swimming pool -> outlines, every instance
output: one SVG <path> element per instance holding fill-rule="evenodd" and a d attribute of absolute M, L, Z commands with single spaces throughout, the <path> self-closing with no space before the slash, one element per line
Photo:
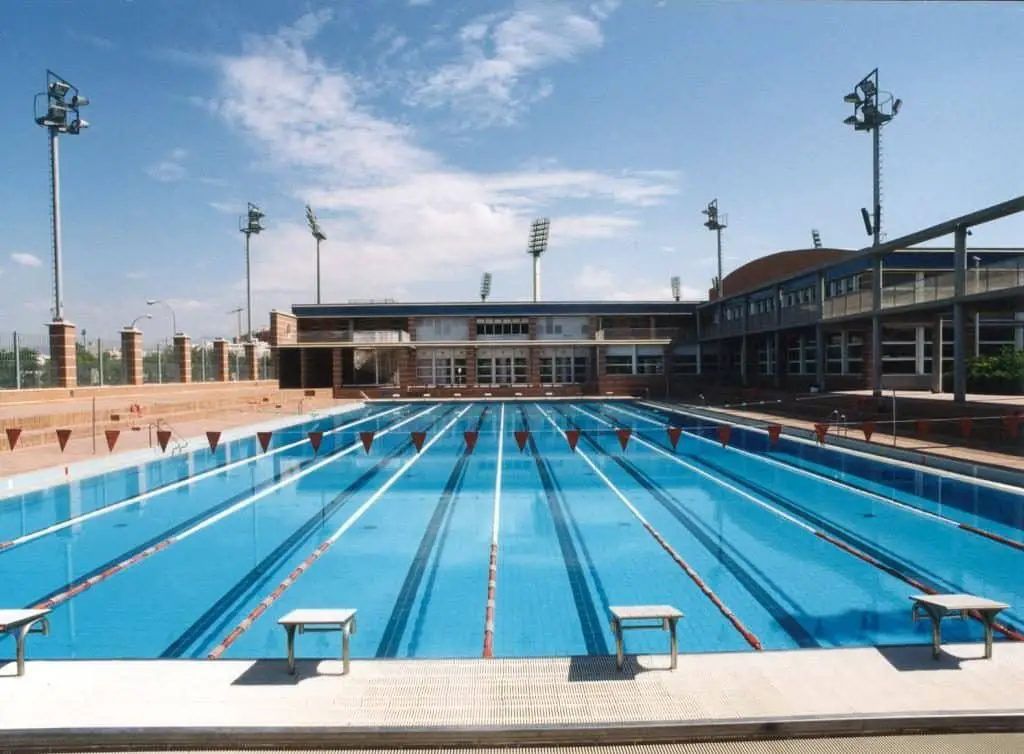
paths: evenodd
<path fill-rule="evenodd" d="M 762 430 L 732 427 L 725 446 L 714 421 L 633 402 L 605 401 L 502 403 L 376 403 L 274 432 L 265 453 L 252 437 L 0 501 L 0 607 L 53 606 L 50 637 L 30 642 L 34 658 L 253 658 L 283 656 L 285 636 L 275 620 L 296 607 L 352 607 L 360 612 L 351 653 L 358 658 L 594 655 L 614 652 L 607 621 L 608 605 L 669 603 L 685 611 L 679 634 L 683 652 L 745 651 L 929 642 L 929 626 L 911 622 L 909 595 L 928 589 L 970 592 L 1011 603 L 996 639 L 1024 634 L 1024 497 L 1022 491 L 782 437 L 775 442 Z M 313 634 L 297 643 L 300 656 L 337 657 L 337 635 Z M 664 636 L 639 631 L 627 637 L 627 651 L 664 651 Z M 981 638 L 980 623 L 952 621 L 943 630 L 950 641 Z M 13 657 L 13 641 L 0 638 L 0 657 Z M 308 433 L 324 433 L 316 451 Z"/>

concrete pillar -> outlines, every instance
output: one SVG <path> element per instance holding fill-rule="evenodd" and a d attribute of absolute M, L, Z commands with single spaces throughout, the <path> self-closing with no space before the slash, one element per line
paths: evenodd
<path fill-rule="evenodd" d="M 944 347 L 942 321 L 942 315 L 936 315 L 933 324 L 931 378 L 931 389 L 933 393 L 943 393 L 943 360 L 942 356 Z"/>
<path fill-rule="evenodd" d="M 881 256 L 877 256 L 873 259 L 871 284 L 872 296 L 872 309 L 870 347 L 865 349 L 870 353 L 870 366 L 868 373 L 871 377 L 871 387 L 874 396 L 882 396 L 882 380 L 881 323 L 883 268 Z"/>
<path fill-rule="evenodd" d="M 174 348 L 175 356 L 178 367 L 178 382 L 183 384 L 192 383 L 192 351 L 190 337 L 183 333 L 177 333 L 174 337 Z"/>
<path fill-rule="evenodd" d="M 142 385 L 144 381 L 142 332 L 134 328 L 126 328 L 121 331 L 121 340 L 122 362 L 124 366 L 125 378 L 125 385 Z"/>
<path fill-rule="evenodd" d="M 826 347 L 824 327 L 819 323 L 815 328 L 815 361 L 814 365 L 815 381 L 819 390 L 825 390 L 826 375 Z"/>
<path fill-rule="evenodd" d="M 748 359 L 747 336 L 745 334 L 741 336 L 740 349 L 740 373 L 741 385 L 745 387 L 747 385 L 748 373 Z"/>
<path fill-rule="evenodd" d="M 773 360 L 774 358 L 773 366 L 774 370 L 773 379 L 774 388 L 782 388 L 783 373 L 782 366 L 784 362 L 781 355 L 782 349 L 782 340 L 780 332 L 777 329 L 772 336 L 772 342 L 774 353 Z"/>
<path fill-rule="evenodd" d="M 247 372 L 247 379 L 253 381 L 258 380 L 259 376 L 256 355 L 256 343 L 252 341 L 246 341 L 243 346 Z"/>
<path fill-rule="evenodd" d="M 958 226 L 954 234 L 954 289 L 953 322 L 954 360 L 954 403 L 966 403 L 967 361 L 967 340 L 965 308 L 961 298 L 966 294 L 966 273 L 967 263 L 966 238 L 968 230 L 967 226 Z"/>
<path fill-rule="evenodd" d="M 76 326 L 67 322 L 53 322 L 48 325 L 49 331 L 51 380 L 53 387 L 72 388 L 77 387 L 77 359 Z"/>
<path fill-rule="evenodd" d="M 216 338 L 213 342 L 213 355 L 215 380 L 218 382 L 227 382 L 229 379 L 229 359 L 228 344 L 226 340 L 222 338 Z"/>

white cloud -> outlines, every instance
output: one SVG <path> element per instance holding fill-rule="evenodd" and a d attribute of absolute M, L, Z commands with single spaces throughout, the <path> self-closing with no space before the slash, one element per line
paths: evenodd
<path fill-rule="evenodd" d="M 232 202 L 210 201 L 207 205 L 218 212 L 225 214 L 233 214 L 240 215 L 244 214 L 245 202 Z"/>
<path fill-rule="evenodd" d="M 382 119 L 361 102 L 350 76 L 307 53 L 305 43 L 331 18 L 327 13 L 306 15 L 297 25 L 270 37 L 248 38 L 241 54 L 220 59 L 219 95 L 206 103 L 230 127 L 240 130 L 286 185 L 298 204 L 311 202 L 329 239 L 322 247 L 324 296 L 328 299 L 395 297 L 418 284 L 450 280 L 458 274 L 474 279 L 484 268 L 497 270 L 526 263 L 523 250 L 530 221 L 539 213 L 552 214 L 552 246 L 565 250 L 587 239 L 607 238 L 634 226 L 629 210 L 657 203 L 676 192 L 677 175 L 664 171 L 604 172 L 545 167 L 477 174 L 452 165 L 417 143 L 414 129 Z M 254 243 L 253 282 L 263 305 L 288 306 L 300 291 L 304 300 L 313 288 L 312 241 L 303 222 L 276 223 Z M 563 200 L 585 203 L 586 211 L 569 216 L 551 211 Z M 259 88 L 245 85 L 253 80 L 263 82 Z"/>
<path fill-rule="evenodd" d="M 451 106 L 468 114 L 482 125 L 513 123 L 525 106 L 551 94 L 552 86 L 548 80 L 529 85 L 527 78 L 552 65 L 573 61 L 582 55 L 601 47 L 604 41 L 600 25 L 617 6 L 617 2 L 604 0 L 590 5 L 586 12 L 578 12 L 562 2 L 532 2 L 506 14 L 492 14 L 475 19 L 461 28 L 458 35 L 462 50 L 459 61 L 446 64 L 416 80 L 412 91 L 407 97 L 408 103 L 432 107 Z"/>
<path fill-rule="evenodd" d="M 42 266 L 42 260 L 34 254 L 21 252 L 15 252 L 10 255 L 10 259 L 17 264 L 26 267 L 32 267 L 34 268 Z"/>
<path fill-rule="evenodd" d="M 411 7 L 418 7 L 427 6 L 432 4 L 432 0 L 408 0 L 407 4 Z"/>
<path fill-rule="evenodd" d="M 160 182 L 173 182 L 181 180 L 187 175 L 187 171 L 182 163 L 188 156 L 187 150 L 179 147 L 170 152 L 166 158 L 146 168 L 146 172 L 151 178 Z"/>
<path fill-rule="evenodd" d="M 147 273 L 144 271 L 130 271 L 125 273 L 125 278 L 132 280 L 141 280 L 147 278 Z"/>

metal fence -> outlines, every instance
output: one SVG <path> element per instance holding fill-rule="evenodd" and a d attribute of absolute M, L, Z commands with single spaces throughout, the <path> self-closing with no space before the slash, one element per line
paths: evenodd
<path fill-rule="evenodd" d="M 0 390 L 45 388 L 54 386 L 51 362 L 49 335 L 45 333 L 0 332 Z M 127 366 L 123 360 L 121 334 L 97 337 L 82 330 L 76 344 L 76 366 L 77 384 L 81 386 L 127 385 Z M 149 340 L 143 344 L 142 369 L 143 382 L 147 384 L 172 384 L 181 382 L 181 371 L 173 342 L 170 338 Z M 212 346 L 213 338 L 208 337 L 191 343 L 191 380 L 196 383 L 217 381 L 217 367 Z M 241 381 L 250 379 L 242 345 L 231 344 L 229 348 L 228 365 L 228 380 Z M 274 379 L 272 361 L 268 350 L 258 355 L 256 369 L 258 379 Z"/>

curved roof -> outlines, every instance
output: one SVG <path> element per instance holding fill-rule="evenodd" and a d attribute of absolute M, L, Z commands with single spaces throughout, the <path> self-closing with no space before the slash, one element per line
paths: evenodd
<path fill-rule="evenodd" d="M 838 249 L 812 248 L 782 251 L 752 260 L 724 276 L 722 283 L 723 297 L 727 297 L 761 287 L 768 281 L 797 275 L 804 270 L 809 270 L 820 265 L 841 260 L 843 257 L 853 255 L 854 251 Z"/>

